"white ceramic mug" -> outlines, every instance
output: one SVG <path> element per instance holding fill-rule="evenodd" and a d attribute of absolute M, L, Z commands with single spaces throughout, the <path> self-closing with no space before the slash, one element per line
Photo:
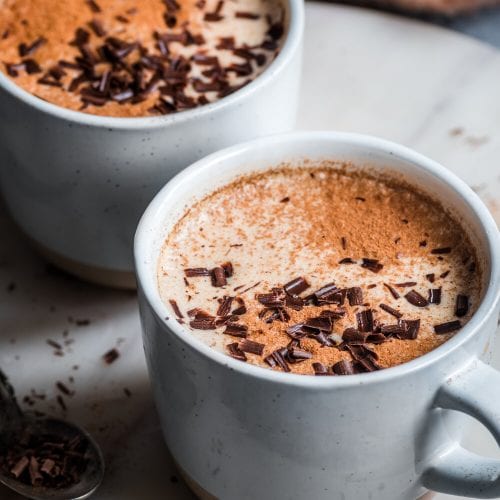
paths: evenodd
<path fill-rule="evenodd" d="M 239 145 L 214 154 L 198 162 L 169 182 L 156 196 L 140 222 L 135 241 L 135 255 L 146 356 L 164 436 L 177 464 L 198 490 L 224 500 L 342 500 L 413 500 L 430 490 L 481 498 L 500 497 L 500 461 L 473 455 L 458 445 L 467 413 L 482 422 L 500 443 L 500 373 L 488 366 L 499 314 L 500 292 L 500 241 L 497 227 L 485 206 L 468 186 L 442 166 L 402 146 L 366 136 L 326 132 L 314 132 L 274 136 Z M 161 300 L 157 288 L 157 267 L 160 248 L 165 237 L 188 205 L 243 173 L 264 170 L 283 161 L 292 163 L 305 159 L 339 159 L 399 174 L 458 214 L 478 249 L 484 271 L 484 291 L 481 304 L 471 320 L 454 337 L 430 353 L 402 365 L 372 373 L 340 377 L 316 377 L 277 372 L 241 362 L 208 347 L 177 322 Z"/>
<path fill-rule="evenodd" d="M 214 151 L 258 136 L 291 130 L 294 126 L 298 100 L 304 15 L 303 0 L 286 0 L 286 37 L 280 54 L 261 75 L 242 89 L 212 104 L 167 116 L 136 118 L 118 118 L 95 116 L 62 108 L 42 100 L 26 92 L 0 71 L 0 183 L 3 196 L 15 221 L 51 261 L 63 268 L 88 280 L 115 286 L 134 286 L 133 265 L 133 236 L 140 216 L 154 195 L 171 177 L 196 160 Z"/>

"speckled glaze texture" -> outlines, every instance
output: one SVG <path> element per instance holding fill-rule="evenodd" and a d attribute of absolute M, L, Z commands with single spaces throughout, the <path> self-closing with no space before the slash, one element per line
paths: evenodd
<path fill-rule="evenodd" d="M 89 115 L 57 107 L 26 93 L 0 72 L 0 180 L 2 193 L 16 222 L 30 238 L 49 252 L 84 265 L 119 272 L 133 272 L 132 246 L 133 234 L 140 216 L 150 200 L 165 182 L 188 165 L 211 152 L 254 137 L 290 130 L 294 125 L 298 99 L 303 23 L 303 4 L 301 0 L 289 0 L 288 4 L 288 31 L 281 53 L 265 72 L 246 87 L 215 103 L 181 113 L 160 117 L 132 118 L 109 118 Z"/>
<path fill-rule="evenodd" d="M 481 201 L 464 183 L 440 165 L 402 146 L 365 136 L 316 132 L 277 136 L 246 143 L 212 155 L 196 163 L 172 180 L 155 198 L 141 220 L 135 239 L 135 256 L 146 357 L 165 439 L 177 463 L 194 482 L 216 498 L 251 500 L 327 500 L 413 500 L 430 490 L 482 498 L 497 498 L 500 494 L 500 462 L 471 455 L 458 445 L 467 413 L 482 421 L 500 442 L 500 404 L 494 394 L 500 382 L 500 374 L 488 366 L 499 310 L 500 245 L 497 227 Z M 471 321 L 450 340 L 433 351 L 406 364 L 373 373 L 341 377 L 318 377 L 281 373 L 242 363 L 204 345 L 169 315 L 160 298 L 157 286 L 157 260 L 166 234 L 188 204 L 243 172 L 263 170 L 280 162 L 305 158 L 348 161 L 404 176 L 410 182 L 442 200 L 445 207 L 459 216 L 479 251 L 484 272 L 484 291 L 481 305 Z M 219 178 L 210 178 L 215 168 Z"/>

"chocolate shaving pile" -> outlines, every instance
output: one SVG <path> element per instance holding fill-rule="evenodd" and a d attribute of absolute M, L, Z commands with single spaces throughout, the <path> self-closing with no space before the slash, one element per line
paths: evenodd
<path fill-rule="evenodd" d="M 382 369 L 375 346 L 395 340 L 412 341 L 417 339 L 421 324 L 420 318 L 405 318 L 399 309 L 381 302 L 377 309 L 365 302 L 362 286 L 340 288 L 333 282 L 327 283 L 311 293 L 304 294 L 311 286 L 305 277 L 299 276 L 280 286 L 272 287 L 270 291 L 255 294 L 256 303 L 262 306 L 256 317 L 267 325 L 276 321 L 285 325 L 275 327 L 290 338 L 288 345 L 275 348 L 253 340 L 252 336 L 263 333 L 255 324 L 250 329 L 244 322 L 243 315 L 248 314 L 243 298 L 224 295 L 216 299 L 218 303 L 215 316 L 198 308 L 188 311 L 191 327 L 197 329 L 215 329 L 222 327 L 222 333 L 237 339 L 225 346 L 229 355 L 240 361 L 248 361 L 247 354 L 260 357 L 270 368 L 288 372 L 293 371 L 291 365 L 309 360 L 308 364 L 317 376 L 347 375 L 377 371 Z M 383 283 L 388 292 L 396 302 L 401 297 L 396 288 L 412 288 L 403 295 L 407 302 L 416 307 L 421 308 L 441 303 L 442 287 L 428 289 L 428 299 L 413 288 L 418 285 L 417 281 L 405 281 L 392 285 Z M 229 262 L 210 270 L 206 268 L 185 268 L 185 275 L 189 277 L 210 276 L 214 286 L 224 286 L 234 272 L 233 267 Z M 343 359 L 330 366 L 313 359 L 318 348 L 335 349 L 343 353 Z M 344 329 L 342 335 L 335 331 L 335 322 L 346 316 L 346 301 L 353 309 L 356 324 Z M 434 332 L 439 335 L 453 332 L 461 328 L 461 321 L 456 320 L 434 325 Z M 456 299 L 455 315 L 459 317 L 467 315 L 470 307 L 468 295 L 459 294 Z M 363 258 L 360 266 L 376 273 L 384 267 L 378 260 Z M 240 285 L 233 289 L 243 294 L 258 286 L 258 282 L 251 286 Z M 303 311 L 300 322 L 289 324 L 294 311 Z M 430 251 L 439 255 L 448 253 L 452 250 L 447 247 Z M 352 264 L 357 262 L 350 258 L 343 258 L 339 264 Z M 435 273 L 431 273 L 424 276 L 432 284 L 435 280 Z M 364 283 L 367 290 L 376 287 L 376 283 Z M 313 340 L 320 345 L 311 349 L 309 340 Z M 440 275 L 441 280 L 447 276 L 447 272 Z M 380 316 L 381 312 L 392 317 L 392 321 L 388 316 Z M 182 316 L 177 307 L 177 315 Z M 174 309 L 175 301 L 171 301 Z"/>
<path fill-rule="evenodd" d="M 3 474 L 30 486 L 57 489 L 67 488 L 79 482 L 82 474 L 86 468 L 88 460 L 86 456 L 86 451 L 88 447 L 88 441 L 78 436 L 72 439 L 66 439 L 55 435 L 39 434 L 26 427 L 18 438 L 5 449 L 0 448 L 0 469 Z"/>

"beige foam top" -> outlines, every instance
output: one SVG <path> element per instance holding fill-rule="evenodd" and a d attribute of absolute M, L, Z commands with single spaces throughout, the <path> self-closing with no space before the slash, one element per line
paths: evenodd
<path fill-rule="evenodd" d="M 403 363 L 428 352 L 448 339 L 452 334 L 436 335 L 432 326 L 454 320 L 457 293 L 470 296 L 471 307 L 468 314 L 460 320 L 464 325 L 477 307 L 480 295 L 480 272 L 470 270 L 475 258 L 475 252 L 461 226 L 437 204 L 414 190 L 395 182 L 384 182 L 362 174 L 318 167 L 311 169 L 280 169 L 243 178 L 208 196 L 193 206 L 177 224 L 165 242 L 159 264 L 159 290 L 166 304 L 172 299 L 176 300 L 182 312 L 198 307 L 215 314 L 218 299 L 225 295 L 238 296 L 244 299 L 248 312 L 240 318 L 249 328 L 248 338 L 266 344 L 263 357 L 247 354 L 250 362 L 264 366 L 263 358 L 277 348 L 284 347 L 291 340 L 284 331 L 288 326 L 318 315 L 321 310 L 333 307 L 306 307 L 300 311 L 289 310 L 290 321 L 267 324 L 257 316 L 264 306 L 256 300 L 256 293 L 265 293 L 299 276 L 306 278 L 311 287 L 301 295 L 306 295 L 333 281 L 340 288 L 358 286 L 363 289 L 364 305 L 350 307 L 346 301 L 346 316 L 333 324 L 338 339 L 346 327 L 356 327 L 355 313 L 371 307 L 376 320 L 392 325 L 398 320 L 378 307 L 382 302 L 399 311 L 405 319 L 421 319 L 420 331 L 416 340 L 393 339 L 374 347 L 382 366 L 387 367 Z M 330 366 L 341 359 L 350 359 L 349 354 L 336 348 L 322 347 L 313 339 L 303 339 L 300 346 L 313 354 L 313 359 L 289 366 L 297 373 L 312 373 L 312 363 L 318 361 Z M 196 267 L 212 268 L 230 260 L 235 272 L 224 288 L 213 287 L 208 277 L 185 278 L 184 269 Z M 442 302 L 421 308 L 413 305 L 403 297 L 412 288 L 427 298 L 430 288 L 442 288 Z M 223 327 L 213 331 L 192 330 L 192 333 L 214 348 L 224 351 L 226 345 L 235 341 L 234 337 L 222 334 Z M 359 261 L 364 258 L 378 259 L 384 267 L 377 273 L 355 264 L 338 264 L 344 257 Z M 393 286 L 401 297 L 396 300 L 384 283 Z M 451 247 L 451 253 L 435 254 L 431 250 Z M 403 282 L 417 282 L 413 286 L 397 287 Z M 433 273 L 434 283 L 425 276 Z"/>

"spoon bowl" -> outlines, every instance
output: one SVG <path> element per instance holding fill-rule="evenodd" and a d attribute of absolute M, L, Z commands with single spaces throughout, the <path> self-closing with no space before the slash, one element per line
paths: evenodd
<path fill-rule="evenodd" d="M 0 482 L 25 497 L 34 500 L 82 500 L 94 493 L 101 483 L 104 475 L 104 461 L 101 450 L 89 433 L 74 424 L 56 418 L 43 418 L 29 420 L 30 432 L 41 434 L 54 435 L 69 440 L 79 437 L 87 442 L 86 450 L 84 455 L 87 465 L 78 482 L 68 487 L 62 488 L 49 488 L 41 486 L 34 486 L 26 484 L 12 477 L 0 472 Z M 29 418 L 26 414 L 25 418 Z"/>
<path fill-rule="evenodd" d="M 37 418 L 29 413 L 21 410 L 16 400 L 14 390 L 4 373 L 0 369 L 0 451 L 15 445 L 26 430 L 30 436 L 48 437 L 52 438 L 56 437 L 58 441 L 71 443 L 74 439 L 84 445 L 81 457 L 85 463 L 85 467 L 78 476 L 78 481 L 66 487 L 48 487 L 40 485 L 31 485 L 24 482 L 0 469 L 0 482 L 22 496 L 34 500 L 83 500 L 93 494 L 101 483 L 104 475 L 105 465 L 103 456 L 100 448 L 89 433 L 75 424 L 51 417 Z"/>

